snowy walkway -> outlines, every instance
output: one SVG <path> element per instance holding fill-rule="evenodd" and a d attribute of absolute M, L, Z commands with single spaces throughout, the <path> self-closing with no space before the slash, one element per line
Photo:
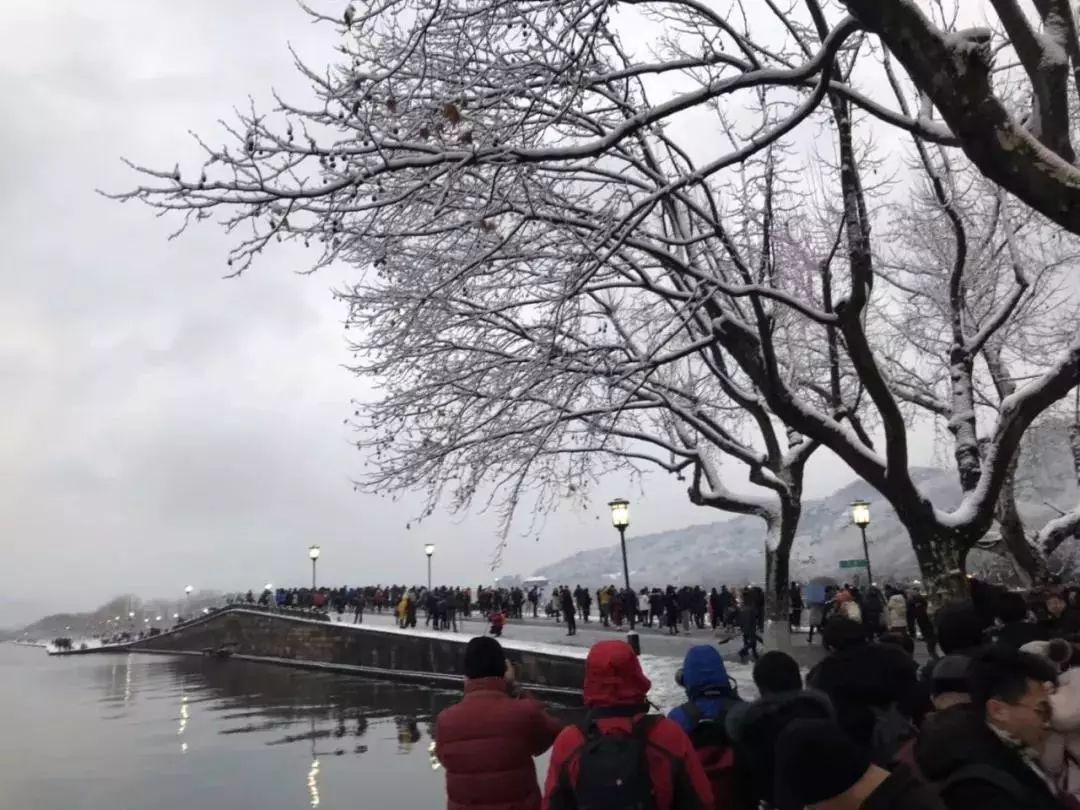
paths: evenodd
<path fill-rule="evenodd" d="M 567 638 L 565 643 L 519 637 L 524 633 L 533 636 L 538 635 L 537 630 L 547 631 L 543 636 L 559 638 L 565 631 L 559 626 L 538 628 L 530 624 L 507 624 L 500 641 L 504 648 L 511 650 L 540 652 L 584 659 L 591 644 L 619 636 L 601 630 L 583 634 L 584 626 L 579 626 L 579 635 Z M 675 674 L 682 663 L 683 652 L 679 649 L 676 654 L 670 655 L 642 653 L 641 660 L 643 669 L 653 685 L 649 697 L 652 702 L 666 711 L 685 702 L 685 692 L 675 682 Z M 407 635 L 441 638 L 458 638 L 463 642 L 483 632 L 484 626 L 477 622 L 459 623 L 459 632 L 430 630 L 421 626 L 414 629 L 398 628 L 389 614 L 365 614 L 363 625 L 353 625 L 351 617 L 346 613 L 339 625 Z M 736 681 L 741 696 L 750 700 L 758 695 L 752 679 L 752 666 L 728 661 L 726 665 L 730 676 Z M 712 641 L 711 634 L 702 633 L 698 636 L 685 638 L 681 645 L 684 649 L 692 644 L 706 644 Z M 645 647 L 652 638 L 643 636 L 642 641 Z M 337 623 L 337 616 L 333 614 L 333 621 Z"/>

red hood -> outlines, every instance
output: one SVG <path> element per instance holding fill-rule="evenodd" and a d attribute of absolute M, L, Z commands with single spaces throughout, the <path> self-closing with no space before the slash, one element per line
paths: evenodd
<path fill-rule="evenodd" d="M 642 670 L 638 658 L 627 642 L 615 640 L 598 642 L 590 650 L 587 657 L 584 687 L 584 700 L 587 707 L 641 704 L 645 703 L 651 683 Z"/>

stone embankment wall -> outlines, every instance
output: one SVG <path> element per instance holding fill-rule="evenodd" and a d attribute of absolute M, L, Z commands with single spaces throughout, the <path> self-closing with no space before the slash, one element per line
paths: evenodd
<path fill-rule="evenodd" d="M 224 649 L 229 655 L 281 664 L 287 664 L 438 685 L 461 685 L 466 634 L 407 633 L 375 626 L 341 624 L 241 608 L 223 610 L 160 635 L 123 645 L 123 649 L 140 652 L 213 654 Z M 584 659 L 570 652 L 566 655 L 507 646 L 507 657 L 514 662 L 522 686 L 543 695 L 574 701 L 579 700 L 584 676 Z"/>

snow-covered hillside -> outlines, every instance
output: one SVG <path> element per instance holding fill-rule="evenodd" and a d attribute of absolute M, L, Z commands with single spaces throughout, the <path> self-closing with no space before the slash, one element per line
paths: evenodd
<path fill-rule="evenodd" d="M 763 577 L 764 525 L 759 519 L 739 516 L 643 536 L 628 534 L 627 541 L 632 583 L 636 585 L 701 584 L 760 582 Z M 806 501 L 793 555 L 793 577 L 802 578 L 817 574 L 840 575 L 839 560 L 862 557 L 859 530 L 850 523 L 850 503 L 861 498 L 872 503 L 872 522 L 868 529 L 872 565 L 877 579 L 918 575 L 907 535 L 890 506 L 870 487 L 858 479 L 824 499 Z M 1058 513 L 1047 502 L 1061 509 L 1072 509 L 1078 496 L 1064 429 L 1046 426 L 1033 434 L 1022 455 L 1017 487 L 1021 514 L 1033 529 Z M 536 571 L 554 583 L 598 584 L 622 581 L 622 565 L 618 545 L 583 551 Z M 953 506 L 961 496 L 955 472 L 925 468 L 916 471 L 916 482 L 939 506 Z"/>

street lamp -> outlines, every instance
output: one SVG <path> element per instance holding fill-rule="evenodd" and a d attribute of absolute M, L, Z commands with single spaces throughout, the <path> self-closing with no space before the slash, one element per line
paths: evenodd
<path fill-rule="evenodd" d="M 619 532 L 622 557 L 625 589 L 628 593 L 632 593 L 629 576 L 627 553 L 625 541 L 625 532 L 629 524 L 629 500 L 618 498 L 611 501 L 608 505 L 611 510 L 612 524 Z M 636 633 L 630 633 L 630 642 L 636 652 L 640 652 Z M 631 630 L 635 628 L 636 604 L 634 610 L 626 611 L 629 613 Z"/>
<path fill-rule="evenodd" d="M 867 581 L 873 584 L 873 580 L 868 548 L 866 533 L 866 528 L 870 521 L 870 506 L 869 502 L 862 500 L 856 500 L 851 506 L 852 522 L 860 528 L 867 571 Z"/>
<path fill-rule="evenodd" d="M 320 546 L 316 545 L 309 546 L 309 558 L 311 559 L 312 567 L 312 590 L 316 591 L 316 564 L 321 552 Z"/>
<path fill-rule="evenodd" d="M 624 499 L 615 499 L 608 504 L 611 509 L 612 523 L 615 528 L 619 530 L 623 563 L 625 588 L 629 591 L 630 585 L 627 556 L 625 542 L 625 531 L 629 524 L 629 502 Z"/>
<path fill-rule="evenodd" d="M 424 551 L 427 557 L 428 571 L 428 591 L 431 591 L 432 580 L 432 576 L 431 572 L 432 568 L 432 559 L 435 549 L 434 544 L 427 543 L 424 547 Z"/>

